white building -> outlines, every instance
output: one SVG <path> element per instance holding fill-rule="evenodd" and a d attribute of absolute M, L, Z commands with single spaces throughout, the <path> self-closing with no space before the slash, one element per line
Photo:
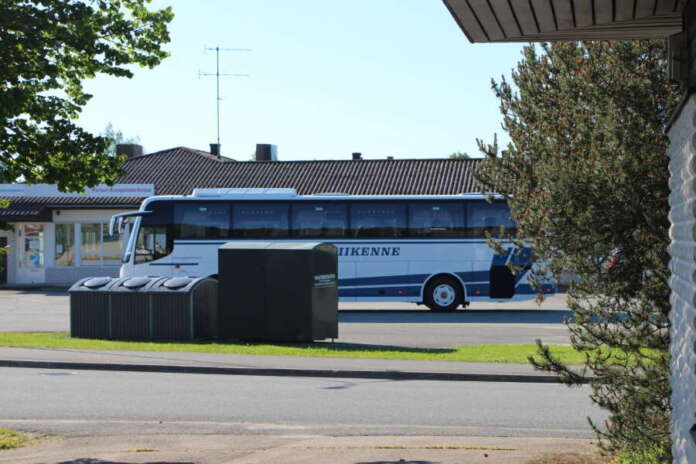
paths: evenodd
<path fill-rule="evenodd" d="M 11 230 L 0 230 L 0 246 L 7 246 L 7 252 L 0 280 L 12 284 L 43 284 L 66 285 L 88 275 L 117 275 L 125 237 L 109 236 L 106 225 L 113 214 L 137 209 L 143 198 L 154 194 L 155 189 L 153 184 L 117 184 L 112 187 L 102 186 L 89 189 L 82 195 L 61 193 L 52 185 L 0 185 L 0 195 L 10 201 L 10 207 L 2 211 L 1 219 L 9 223 Z"/>

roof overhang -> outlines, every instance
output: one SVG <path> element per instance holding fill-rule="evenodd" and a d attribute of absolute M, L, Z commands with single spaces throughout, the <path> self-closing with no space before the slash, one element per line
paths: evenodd
<path fill-rule="evenodd" d="M 538 42 L 566 40 L 629 40 L 665 38 L 683 31 L 682 11 L 687 0 L 443 0 L 445 4 L 470 42 Z"/>

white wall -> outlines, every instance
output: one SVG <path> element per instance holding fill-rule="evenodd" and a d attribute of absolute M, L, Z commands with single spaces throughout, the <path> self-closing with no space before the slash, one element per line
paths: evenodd
<path fill-rule="evenodd" d="M 696 97 L 692 96 L 669 132 L 671 144 L 669 151 L 670 163 L 670 220 L 672 224 L 670 230 L 671 244 L 669 250 L 671 257 L 670 266 L 672 273 L 670 280 L 672 309 L 670 318 L 672 323 L 671 338 L 672 369 L 671 376 L 672 390 L 672 422 L 674 462 L 679 464 L 696 463 L 696 445 L 690 431 L 696 422 L 696 351 L 696 250 Z"/>

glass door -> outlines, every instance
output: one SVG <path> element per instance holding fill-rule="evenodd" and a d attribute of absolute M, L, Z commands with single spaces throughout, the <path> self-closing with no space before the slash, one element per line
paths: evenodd
<path fill-rule="evenodd" d="M 45 279 L 44 273 L 45 259 L 45 233 L 43 224 L 22 224 L 19 230 L 19 254 L 18 281 L 21 283 L 43 283 Z"/>

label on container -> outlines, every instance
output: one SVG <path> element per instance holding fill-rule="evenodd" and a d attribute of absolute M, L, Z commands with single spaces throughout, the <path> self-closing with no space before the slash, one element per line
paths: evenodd
<path fill-rule="evenodd" d="M 320 275 L 314 275 L 314 288 L 321 288 L 336 287 L 337 283 L 336 274 L 324 274 Z"/>

